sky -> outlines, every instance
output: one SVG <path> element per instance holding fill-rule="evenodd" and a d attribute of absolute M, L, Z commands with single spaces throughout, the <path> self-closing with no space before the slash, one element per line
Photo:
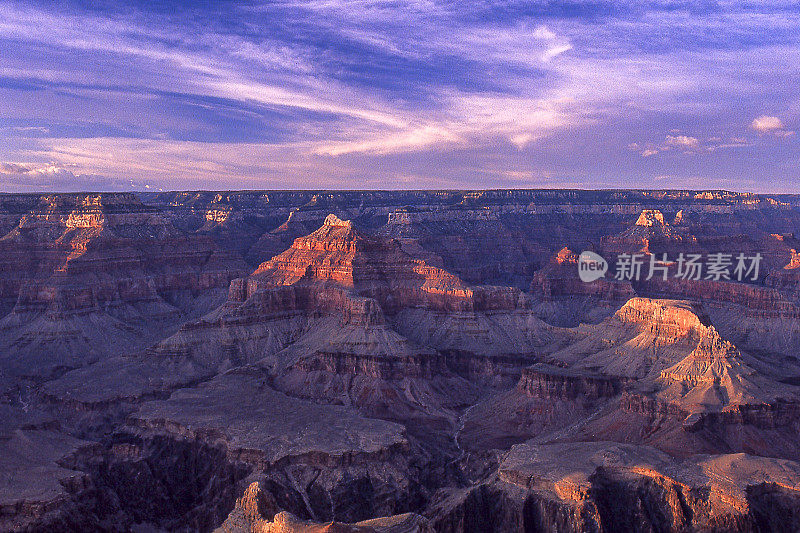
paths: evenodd
<path fill-rule="evenodd" d="M 677 188 L 800 193 L 800 1 L 515 1 L 337 0 L 108 2 L 83 0 L 24 2 L 0 0 L 0 190 L 10 192 L 79 190 L 278 189 Z"/>

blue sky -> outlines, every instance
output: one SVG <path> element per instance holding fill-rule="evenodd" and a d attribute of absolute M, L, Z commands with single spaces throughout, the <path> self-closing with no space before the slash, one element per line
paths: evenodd
<path fill-rule="evenodd" d="M 800 12 L 800 2 L 622 1 L 572 2 L 291 0 L 271 2 L 11 2 L 0 0 L 0 189 L 9 191 L 47 190 L 369 188 L 622 187 L 651 188 L 721 188 L 770 192 L 800 192 Z"/>

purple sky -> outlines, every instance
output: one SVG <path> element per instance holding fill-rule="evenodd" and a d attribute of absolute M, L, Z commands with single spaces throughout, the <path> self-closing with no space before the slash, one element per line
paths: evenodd
<path fill-rule="evenodd" d="M 170 189 L 609 187 L 662 188 L 703 188 L 800 193 L 800 2 L 780 1 L 437 2 L 431 1 L 122 2 L 114 3 L 82 1 L 0 2 L 0 191 Z"/>

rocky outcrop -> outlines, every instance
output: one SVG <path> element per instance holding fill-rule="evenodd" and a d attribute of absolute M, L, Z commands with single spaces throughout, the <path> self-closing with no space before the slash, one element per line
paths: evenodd
<path fill-rule="evenodd" d="M 637 293 L 654 296 L 670 295 L 702 301 L 704 307 L 723 336 L 729 339 L 744 350 L 755 354 L 772 353 L 777 356 L 794 360 L 800 343 L 799 308 L 785 291 L 760 285 L 709 280 L 687 281 L 673 279 L 666 282 L 653 280 L 636 284 Z M 791 368 L 784 368 L 784 377 L 787 372 L 792 375 L 800 374 L 795 363 L 790 363 Z"/>
<path fill-rule="evenodd" d="M 704 332 L 710 323 L 710 319 L 701 306 L 689 301 L 659 300 L 637 297 L 631 299 L 615 314 L 615 318 L 624 324 L 631 324 L 643 329 L 647 328 L 663 342 L 667 342 L 671 339 L 690 336 L 695 339 Z"/>
<path fill-rule="evenodd" d="M 290 249 L 260 266 L 247 281 L 247 297 L 262 289 L 274 286 L 320 283 L 329 283 L 352 290 L 359 295 L 376 299 L 385 312 L 392 314 L 403 308 L 423 306 L 448 311 L 477 311 L 518 308 L 525 305 L 524 295 L 508 287 L 471 287 L 455 276 L 440 268 L 431 266 L 404 253 L 398 242 L 367 236 L 356 230 L 351 222 L 338 219 L 335 215 L 329 215 L 321 228 L 310 235 L 296 239 Z"/>
<path fill-rule="evenodd" d="M 484 491 L 492 491 L 508 503 L 488 523 L 509 523 L 508 512 L 516 519 L 506 531 L 525 531 L 540 527 L 552 531 L 621 530 L 701 530 L 750 531 L 758 528 L 788 530 L 799 527 L 790 509 L 797 503 L 797 463 L 742 454 L 709 456 L 677 461 L 651 448 L 600 442 L 547 445 L 522 444 L 514 447 L 500 466 L 497 480 L 485 485 Z M 500 531 L 495 526 L 485 531 Z"/>
<path fill-rule="evenodd" d="M 509 435 L 520 435 L 509 422 L 525 423 L 530 436 L 541 435 L 541 439 L 580 440 L 603 438 L 649 444 L 673 454 L 708 453 L 712 450 L 764 452 L 765 448 L 757 434 L 770 431 L 773 454 L 783 457 L 794 457 L 797 450 L 790 436 L 800 422 L 797 416 L 798 391 L 763 369 L 763 362 L 744 352 L 720 335 L 702 308 L 689 302 L 634 298 L 613 316 L 597 325 L 578 328 L 586 337 L 547 357 L 558 366 L 536 365 L 525 370 L 517 386 L 518 393 L 503 398 L 495 408 L 501 420 L 496 426 L 509 426 Z"/>
<path fill-rule="evenodd" d="M 705 407 L 747 403 L 770 400 L 769 385 L 764 382 L 760 383 L 756 371 L 745 363 L 742 355 L 732 343 L 721 338 L 714 328 L 710 328 L 702 337 L 696 348 L 684 359 L 671 367 L 661 371 L 658 381 L 665 386 L 667 393 L 681 399 L 685 403 L 700 404 Z"/>
<path fill-rule="evenodd" d="M 546 266 L 534 273 L 529 290 L 535 301 L 534 308 L 542 318 L 552 324 L 564 326 L 576 326 L 582 322 L 597 322 L 611 314 L 636 294 L 629 282 L 619 282 L 603 278 L 588 283 L 579 279 L 578 264 L 579 255 L 565 246 L 554 256 Z"/>
<path fill-rule="evenodd" d="M 288 397 L 267 387 L 256 373 L 234 372 L 218 378 L 206 385 L 176 393 L 169 400 L 146 403 L 133 418 L 133 423 L 144 436 L 161 435 L 179 441 L 199 440 L 221 446 L 230 462 L 243 463 L 250 471 L 250 478 L 258 478 L 282 508 L 306 519 L 356 521 L 383 515 L 405 508 L 428 491 L 420 484 L 427 475 L 423 470 L 428 457 L 408 441 L 403 426 L 361 417 L 350 408 L 319 405 Z"/>
<path fill-rule="evenodd" d="M 221 533 L 248 533 L 252 532 L 275 533 L 315 533 L 330 532 L 353 533 L 427 533 L 432 531 L 427 520 L 416 514 L 410 513 L 388 517 L 371 519 L 353 524 L 349 524 L 333 521 L 322 523 L 300 519 L 286 511 L 278 511 L 274 498 L 270 493 L 263 490 L 260 483 L 254 482 L 247 489 L 242 497 L 238 499 L 233 511 L 216 532 Z"/>
<path fill-rule="evenodd" d="M 207 311 L 220 303 L 230 280 L 241 273 L 242 263 L 217 249 L 209 239 L 181 234 L 165 218 L 130 194 L 46 195 L 35 209 L 23 216 L 17 226 L 0 240 L 2 270 L 0 286 L 10 311 L 0 321 L 0 343 L 8 370 L 26 375 L 48 376 L 88 364 L 125 349 L 140 349 L 168 333 L 182 321 Z"/>
<path fill-rule="evenodd" d="M 353 369 L 369 369 L 380 374 L 387 368 L 400 369 L 412 378 L 418 364 L 424 373 L 443 366 L 425 349 L 408 355 L 408 366 L 392 360 L 405 352 L 385 351 L 385 360 L 370 358 L 381 354 L 374 351 L 384 343 L 394 349 L 406 342 L 386 326 L 384 313 L 393 314 L 392 326 L 419 345 L 476 350 L 476 341 L 495 344 L 516 334 L 521 337 L 516 346 L 548 343 L 537 338 L 547 328 L 525 309 L 526 299 L 519 291 L 506 287 L 470 287 L 455 276 L 404 254 L 397 243 L 363 235 L 351 225 L 331 215 L 320 229 L 308 236 L 296 240 L 292 248 L 258 268 L 250 278 L 231 281 L 227 302 L 209 315 L 183 326 L 176 334 L 152 347 L 141 357 L 112 363 L 136 376 L 123 387 L 127 397 L 138 397 L 207 379 L 222 370 L 267 359 L 273 361 L 282 389 L 306 397 L 310 392 L 303 385 L 312 373 L 328 386 L 315 388 L 311 395 L 347 403 L 355 399 L 332 391 L 341 388 L 342 375 L 325 370 L 332 362 L 330 354 L 340 354 L 342 361 L 350 359 Z M 457 312 L 474 322 L 449 339 L 458 339 L 459 343 L 426 341 L 439 329 L 425 333 L 411 329 L 409 309 L 431 314 L 431 325 Z M 98 379 L 108 381 L 107 364 L 82 372 L 75 372 L 48 386 L 48 396 L 61 397 L 67 393 L 83 402 L 107 401 L 95 389 L 85 390 L 86 377 L 99 371 Z M 279 352 L 291 344 L 317 337 L 336 345 L 328 346 L 321 342 L 303 356 Z M 375 342 L 364 344 L 373 352 L 351 351 L 350 339 L 375 334 Z M 475 322 L 487 327 L 488 332 L 475 331 Z M 344 333 L 353 337 L 343 343 L 336 340 Z M 375 391 L 375 384 L 365 384 L 365 391 Z M 119 384 L 108 388 L 120 391 Z M 292 356 L 300 359 L 289 364 Z"/>
<path fill-rule="evenodd" d="M 530 288 L 531 294 L 544 299 L 551 299 L 561 296 L 573 297 L 582 295 L 598 297 L 611 304 L 621 300 L 625 301 L 635 295 L 630 283 L 624 282 L 617 283 L 609 280 L 601 279 L 591 282 L 582 282 L 578 276 L 578 261 L 579 255 L 568 248 L 562 248 L 551 260 L 549 264 L 534 275 Z"/>
<path fill-rule="evenodd" d="M 694 249 L 697 242 L 697 238 L 689 234 L 687 226 L 672 226 L 666 222 L 664 215 L 659 209 L 644 209 L 640 214 L 633 226 L 619 234 L 605 237 L 601 240 L 601 247 L 606 254 L 665 252 L 675 248 L 678 243 L 683 251 Z M 683 223 L 683 215 L 681 211 L 681 216 L 674 217 Z"/>
<path fill-rule="evenodd" d="M 625 380 L 617 378 L 580 372 L 544 364 L 537 364 L 523 370 L 517 388 L 529 396 L 540 399 L 549 400 L 573 400 L 582 399 L 590 402 L 602 398 L 610 398 L 619 395 Z"/>
<path fill-rule="evenodd" d="M 800 308 L 780 294 L 777 290 L 761 286 L 742 283 L 707 280 L 681 280 L 671 279 L 666 281 L 653 279 L 636 284 L 637 293 L 651 295 L 668 295 L 672 297 L 690 298 L 700 301 L 708 308 L 718 307 L 722 305 L 732 305 L 739 306 L 749 316 L 756 318 L 771 318 L 778 317 L 793 319 L 800 317 Z"/>
<path fill-rule="evenodd" d="M 424 348 L 410 341 L 383 324 L 357 324 L 337 325 L 333 328 L 316 328 L 273 357 L 262 360 L 259 364 L 272 376 L 272 386 L 290 395 L 315 401 L 354 406 L 365 415 L 390 420 L 405 421 L 413 419 L 437 419 L 440 423 L 449 421 L 458 407 L 474 402 L 479 396 L 479 388 L 467 380 L 454 369 L 445 355 L 428 348 Z"/>
<path fill-rule="evenodd" d="M 551 356 L 554 360 L 578 369 L 585 369 L 609 375 L 640 379 L 655 379 L 660 371 L 678 362 L 694 349 L 710 321 L 701 307 L 689 301 L 659 300 L 636 297 L 630 300 L 612 316 L 596 325 L 583 325 L 576 330 L 584 338 Z"/>

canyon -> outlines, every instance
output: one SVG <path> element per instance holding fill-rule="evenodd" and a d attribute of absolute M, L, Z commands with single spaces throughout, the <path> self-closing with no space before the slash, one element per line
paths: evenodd
<path fill-rule="evenodd" d="M 800 238 L 800 196 L 704 191 L 491 190 L 485 191 L 252 191 L 124 193 L 0 194 L 0 531 L 438 532 L 799 531 L 800 520 Z M 622 255 L 739 254 L 762 257 L 757 277 L 680 279 L 676 262 L 668 262 L 665 276 L 615 277 Z M 578 275 L 584 250 L 602 255 L 610 267 L 605 277 L 586 283 Z"/>

